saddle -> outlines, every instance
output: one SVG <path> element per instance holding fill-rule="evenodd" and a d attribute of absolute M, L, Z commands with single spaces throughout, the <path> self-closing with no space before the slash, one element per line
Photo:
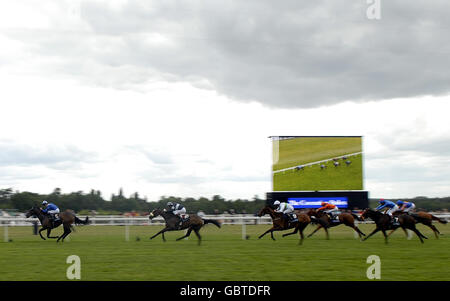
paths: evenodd
<path fill-rule="evenodd" d="M 288 214 L 284 214 L 284 215 L 287 219 L 288 223 L 291 223 L 298 222 L 298 218 L 296 214 L 294 213 L 290 213 Z"/>
<path fill-rule="evenodd" d="M 342 213 L 339 211 L 331 215 L 332 214 L 329 214 L 330 220 L 331 223 L 335 223 L 340 222 L 339 219 L 338 215 Z"/>
<path fill-rule="evenodd" d="M 179 219 L 178 223 L 177 228 L 181 228 L 185 222 L 189 221 L 190 219 L 189 215 L 184 215 L 180 217 L 179 215 Z"/>

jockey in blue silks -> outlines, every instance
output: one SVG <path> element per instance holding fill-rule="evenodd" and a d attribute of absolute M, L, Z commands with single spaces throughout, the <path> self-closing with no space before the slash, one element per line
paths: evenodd
<path fill-rule="evenodd" d="M 399 206 L 399 210 L 403 212 L 409 213 L 410 211 L 414 210 L 416 206 L 415 205 L 413 202 L 410 202 L 398 200 L 396 204 Z"/>
<path fill-rule="evenodd" d="M 399 210 L 399 209 L 398 205 L 391 201 L 382 199 L 379 202 L 380 205 L 375 209 L 375 210 L 379 211 L 385 208 L 390 208 L 385 213 L 391 216 L 392 216 L 393 213 Z"/>
<path fill-rule="evenodd" d="M 60 213 L 60 209 L 54 204 L 52 203 L 48 203 L 48 202 L 44 200 L 41 204 L 45 207 L 42 210 L 43 213 L 48 214 L 53 221 L 57 221 L 59 217 L 55 216 Z"/>

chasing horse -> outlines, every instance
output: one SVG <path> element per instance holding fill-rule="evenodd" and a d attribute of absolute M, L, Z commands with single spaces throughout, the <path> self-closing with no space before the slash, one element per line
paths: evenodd
<path fill-rule="evenodd" d="M 381 230 L 385 238 L 385 243 L 388 244 L 388 236 L 386 233 L 387 230 L 395 230 L 400 227 L 406 232 L 406 228 L 412 231 L 419 237 L 421 243 L 424 243 L 423 238 L 427 239 L 428 238 L 418 231 L 415 226 L 416 222 L 415 219 L 411 216 L 407 214 L 403 214 L 398 216 L 397 223 L 392 222 L 394 219 L 389 214 L 385 214 L 379 211 L 369 208 L 364 210 L 360 217 L 363 219 L 370 218 L 375 222 L 376 226 L 375 230 L 362 240 L 364 241 Z"/>
<path fill-rule="evenodd" d="M 190 214 L 188 218 L 180 221 L 180 218 L 171 211 L 158 209 L 155 209 L 150 213 L 149 218 L 151 220 L 158 216 L 162 216 L 165 221 L 165 228 L 160 231 L 151 237 L 149 238 L 152 239 L 161 234 L 164 242 L 166 241 L 164 233 L 168 231 L 176 231 L 188 229 L 185 235 L 177 239 L 177 241 L 185 238 L 190 236 L 190 235 L 193 230 L 198 238 L 199 246 L 201 242 L 201 237 L 199 233 L 200 229 L 206 224 L 211 223 L 215 225 L 220 229 L 221 225 L 218 221 L 210 219 L 204 219 L 199 216 L 194 214 Z"/>
<path fill-rule="evenodd" d="M 355 218 L 359 220 L 358 216 L 356 214 L 344 212 L 336 215 L 337 219 L 336 218 L 332 218 L 325 212 L 321 210 L 310 209 L 307 213 L 310 217 L 313 217 L 313 222 L 318 223 L 318 227 L 310 234 L 307 236 L 310 237 L 320 229 L 323 228 L 326 233 L 326 238 L 329 239 L 328 228 L 336 226 L 343 224 L 355 230 L 361 239 L 365 235 L 355 224 Z M 322 203 L 322 206 L 330 205 L 331 204 L 326 204 Z"/>
<path fill-rule="evenodd" d="M 435 235 L 436 238 L 438 239 L 441 234 L 437 228 L 433 225 L 433 221 L 436 221 L 442 224 L 446 224 L 447 222 L 448 221 L 439 218 L 429 213 L 424 211 L 414 212 L 407 212 L 397 211 L 393 213 L 393 216 L 399 216 L 405 214 L 409 215 L 415 219 L 416 223 L 422 223 L 422 224 L 427 226 L 432 230 Z M 388 236 L 390 236 L 395 230 L 395 229 L 390 232 Z M 406 231 L 405 229 L 405 234 L 407 235 Z"/>
<path fill-rule="evenodd" d="M 78 218 L 72 210 L 66 210 L 63 212 L 59 213 L 59 219 L 54 221 L 49 215 L 42 211 L 42 209 L 34 205 L 26 214 L 26 218 L 33 217 L 37 217 L 39 220 L 42 226 L 38 233 L 43 240 L 47 240 L 43 237 L 41 232 L 47 230 L 47 238 L 52 239 L 57 239 L 58 243 L 61 239 L 62 243 L 64 240 L 72 231 L 73 224 L 82 224 L 84 225 L 89 224 L 89 220 L 88 216 L 84 221 Z M 62 223 L 64 231 L 61 236 L 50 236 L 52 230 L 60 226 Z"/>
<path fill-rule="evenodd" d="M 272 218 L 273 226 L 258 237 L 261 239 L 265 235 L 270 232 L 272 240 L 275 240 L 273 233 L 275 231 L 281 231 L 290 229 L 294 228 L 294 232 L 283 234 L 283 237 L 295 234 L 299 231 L 300 239 L 299 244 L 302 244 L 304 237 L 303 231 L 306 227 L 311 221 L 310 217 L 307 214 L 295 212 L 296 216 L 296 220 L 292 221 L 285 217 L 282 212 L 276 212 L 269 204 L 259 211 L 258 216 L 260 217 L 267 214 Z"/>

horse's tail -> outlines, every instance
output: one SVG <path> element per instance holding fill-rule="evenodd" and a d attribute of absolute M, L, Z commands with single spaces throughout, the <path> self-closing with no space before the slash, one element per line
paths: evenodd
<path fill-rule="evenodd" d="M 434 220 L 435 220 L 439 222 L 439 223 L 446 224 L 447 222 L 448 221 L 439 218 L 435 216 L 430 214 L 433 221 Z"/>
<path fill-rule="evenodd" d="M 81 224 L 86 225 L 90 223 L 89 218 L 90 217 L 86 217 L 84 221 L 75 216 L 75 223 L 77 224 Z"/>
<path fill-rule="evenodd" d="M 221 225 L 218 221 L 209 219 L 203 219 L 204 224 L 206 224 L 211 223 L 215 225 L 219 228 L 221 227 Z"/>

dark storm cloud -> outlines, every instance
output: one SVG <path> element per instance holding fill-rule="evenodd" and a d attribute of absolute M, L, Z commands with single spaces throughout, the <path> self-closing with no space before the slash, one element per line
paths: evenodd
<path fill-rule="evenodd" d="M 81 19 L 89 25 L 90 30 L 81 32 L 15 32 L 14 36 L 29 43 L 33 53 L 43 57 L 50 56 L 55 58 L 49 70 L 70 74 L 79 78 L 87 83 L 125 89 L 153 80 L 186 81 L 196 84 L 205 79 L 210 88 L 239 101 L 258 101 L 270 106 L 287 107 L 314 107 L 333 104 L 348 100 L 356 102 L 393 98 L 448 94 L 450 89 L 449 54 L 450 1 L 418 1 L 382 0 L 381 20 L 375 21 L 366 19 L 367 2 L 363 0 L 294 1 L 250 0 L 246 1 L 130 1 L 120 7 L 108 6 L 107 2 L 82 2 Z"/>

